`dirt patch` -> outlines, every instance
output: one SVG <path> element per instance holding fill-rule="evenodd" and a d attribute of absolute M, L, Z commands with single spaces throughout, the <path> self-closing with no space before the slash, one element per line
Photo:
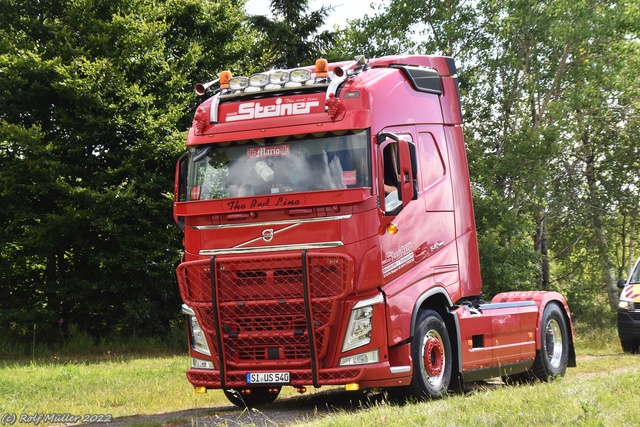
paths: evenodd
<path fill-rule="evenodd" d="M 336 411 L 356 411 L 376 403 L 381 402 L 384 397 L 383 393 L 370 391 L 360 392 L 347 392 L 342 388 L 316 392 L 312 394 L 279 399 L 272 404 L 256 409 L 241 409 L 232 405 L 202 409 L 187 410 L 160 414 L 135 416 L 116 418 L 113 422 L 106 424 L 83 424 L 83 426 L 104 427 L 116 427 L 134 425 L 142 427 L 190 427 L 195 425 L 208 427 L 215 426 L 233 426 L 280 427 L 294 425 Z"/>

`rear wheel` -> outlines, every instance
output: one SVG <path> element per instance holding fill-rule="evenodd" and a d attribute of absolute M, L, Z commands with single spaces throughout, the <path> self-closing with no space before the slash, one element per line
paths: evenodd
<path fill-rule="evenodd" d="M 563 314 L 558 306 L 554 304 L 548 304 L 543 313 L 540 332 L 541 346 L 540 350 L 536 356 L 532 370 L 535 377 L 543 381 L 547 381 L 555 377 L 564 375 L 566 371 L 568 362 L 569 344 L 568 328 Z"/>
<path fill-rule="evenodd" d="M 446 394 L 451 377 L 452 365 L 452 351 L 448 333 L 445 325 L 439 314 L 432 310 L 426 310 L 419 315 L 415 332 L 412 341 L 413 375 L 411 383 L 408 388 L 410 395 L 420 400 L 440 397 Z"/>
<path fill-rule="evenodd" d="M 228 400 L 233 404 L 241 408 L 249 408 L 274 402 L 280 393 L 281 387 L 254 387 L 256 388 L 234 389 L 227 389 L 223 390 Z"/>

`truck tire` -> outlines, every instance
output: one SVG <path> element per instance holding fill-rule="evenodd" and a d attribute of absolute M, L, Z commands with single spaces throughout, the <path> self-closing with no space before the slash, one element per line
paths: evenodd
<path fill-rule="evenodd" d="M 532 368 L 532 372 L 535 377 L 540 380 L 545 381 L 551 380 L 558 376 L 564 376 L 568 365 L 569 347 L 569 339 L 567 326 L 564 315 L 559 307 L 555 304 L 548 304 L 545 308 L 542 317 L 540 336 L 541 347 L 537 354 Z"/>
<path fill-rule="evenodd" d="M 242 408 L 250 408 L 274 402 L 280 393 L 281 387 L 256 387 L 251 389 L 251 394 L 241 394 L 240 389 L 223 389 L 225 395 L 230 402 L 236 406 Z M 273 391 L 277 390 L 277 392 Z"/>
<path fill-rule="evenodd" d="M 447 329 L 440 315 L 432 310 L 426 310 L 419 314 L 414 335 L 412 339 L 412 353 L 413 373 L 412 380 L 407 390 L 411 396 L 419 400 L 438 398 L 446 394 L 448 389 L 452 370 L 452 354 L 451 345 Z"/>

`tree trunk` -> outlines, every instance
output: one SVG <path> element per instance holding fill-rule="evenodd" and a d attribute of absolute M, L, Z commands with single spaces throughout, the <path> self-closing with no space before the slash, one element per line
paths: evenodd
<path fill-rule="evenodd" d="M 635 260 L 634 256 L 635 244 L 635 235 L 636 216 L 632 214 L 630 218 L 629 233 L 628 260 L 627 265 L 627 277 L 631 276 L 634 265 Z"/>
<path fill-rule="evenodd" d="M 539 290 L 549 290 L 550 280 L 547 233 L 546 224 L 546 214 L 544 208 L 540 205 L 536 221 L 536 238 L 534 244 L 535 250 L 541 255 L 540 272 L 538 283 Z"/>
<path fill-rule="evenodd" d="M 594 231 L 596 248 L 601 267 L 602 278 L 612 311 L 616 312 L 618 304 L 618 290 L 615 275 L 615 268 L 608 251 L 607 240 L 602 213 L 603 209 L 600 201 L 598 187 L 595 172 L 595 157 L 588 132 L 584 132 L 582 138 L 585 155 L 585 175 L 589 190 L 589 204 L 592 210 L 592 224 Z"/>

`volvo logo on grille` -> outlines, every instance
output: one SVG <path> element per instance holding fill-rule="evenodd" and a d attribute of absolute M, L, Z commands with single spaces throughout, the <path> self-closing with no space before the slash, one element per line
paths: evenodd
<path fill-rule="evenodd" d="M 269 242 L 273 239 L 274 235 L 274 230 L 272 229 L 264 229 L 262 233 L 262 238 L 265 242 Z"/>

